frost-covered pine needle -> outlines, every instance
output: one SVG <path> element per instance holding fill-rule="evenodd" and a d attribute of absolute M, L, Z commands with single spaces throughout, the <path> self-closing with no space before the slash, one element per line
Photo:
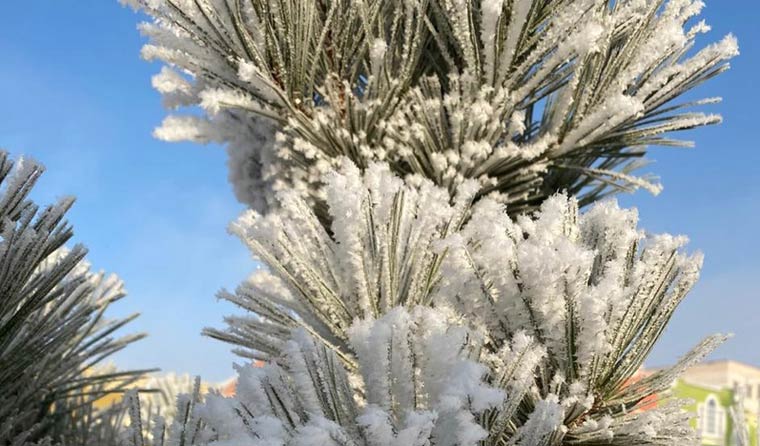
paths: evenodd
<path fill-rule="evenodd" d="M 228 330 L 208 330 L 207 334 L 237 345 L 242 356 L 270 361 L 264 368 L 239 367 L 238 395 L 228 399 L 214 394 L 195 406 L 196 444 L 254 444 L 261 439 L 279 444 L 466 445 L 696 445 L 687 417 L 675 402 L 642 411 L 642 402 L 657 393 L 664 402 L 671 382 L 684 370 L 722 342 L 723 336 L 709 337 L 675 365 L 637 382 L 631 381 L 673 313 L 698 276 L 702 256 L 683 254 L 684 237 L 649 235 L 638 229 L 636 211 L 620 209 L 614 201 L 601 202 L 580 214 L 577 200 L 560 194 L 547 199 L 537 213 L 512 220 L 502 204 L 487 198 L 470 205 L 476 185 L 467 182 L 451 205 L 446 191 L 423 179 L 415 183 L 403 182 L 384 164 L 372 164 L 363 172 L 347 161 L 326 180 L 327 204 L 333 224 L 326 230 L 306 201 L 294 193 L 281 194 L 281 210 L 262 217 L 250 211 L 233 228 L 266 266 L 236 292 L 221 295 L 251 312 L 246 316 L 230 317 Z M 167 433 L 188 431 L 175 425 Z"/>
<path fill-rule="evenodd" d="M 123 410 L 118 407 L 98 411 L 93 403 L 107 394 L 122 392 L 146 371 L 118 371 L 101 365 L 102 361 L 144 335 L 116 336 L 118 330 L 135 318 L 136 314 L 123 319 L 109 320 L 104 315 L 110 305 L 124 296 L 123 284 L 116 276 L 92 271 L 85 260 L 86 250 L 81 244 L 68 249 L 64 245 L 74 234 L 64 217 L 73 203 L 73 198 L 63 198 L 57 204 L 41 209 L 27 197 L 45 168 L 26 158 L 13 163 L 4 150 L 0 152 L 0 444 L 18 446 L 50 442 L 70 445 L 117 445 Z"/>
<path fill-rule="evenodd" d="M 672 137 L 673 132 L 719 122 L 721 117 L 692 110 L 716 100 L 680 101 L 680 96 L 729 67 L 727 61 L 739 52 L 733 35 L 693 52 L 696 38 L 710 28 L 695 19 L 703 5 L 698 0 L 327 0 L 122 0 L 153 17 L 140 28 L 149 39 L 142 56 L 167 64 L 152 81 L 170 109 L 179 109 L 155 131 L 159 139 L 226 143 L 231 180 L 238 198 L 260 212 L 276 204 L 274 191 L 294 190 L 317 208 L 326 197 L 320 179 L 345 156 L 363 169 L 376 160 L 386 162 L 397 175 L 422 175 L 451 192 L 468 179 L 476 179 L 482 188 L 478 195 L 495 194 L 511 214 L 534 209 L 560 189 L 577 196 L 582 206 L 615 192 L 644 188 L 656 194 L 661 187 L 654 178 L 635 174 L 649 145 L 685 145 Z M 192 109 L 203 108 L 202 117 Z"/>
<path fill-rule="evenodd" d="M 175 422 L 134 429 L 130 444 L 301 445 L 495 445 L 518 446 L 601 445 L 627 446 L 697 444 L 687 416 L 666 392 L 674 377 L 725 339 L 719 335 L 706 339 L 674 366 L 637 382 L 630 381 L 698 276 L 702 256 L 684 254 L 685 237 L 646 234 L 637 228 L 637 213 L 601 199 L 615 192 L 644 188 L 656 194 L 662 187 L 650 177 L 638 175 L 648 145 L 683 145 L 672 132 L 720 122 L 720 117 L 693 111 L 717 99 L 680 102 L 679 96 L 725 70 L 738 48 L 732 36 L 692 52 L 697 37 L 710 27 L 694 20 L 704 5 L 697 0 L 124 0 L 153 18 L 140 27 L 149 39 L 142 56 L 167 64 L 153 80 L 168 108 L 187 110 L 168 117 L 155 133 L 160 139 L 224 143 L 228 147 L 230 175 L 237 196 L 252 208 L 232 226 L 263 266 L 237 290 L 220 295 L 248 312 L 227 318 L 228 329 L 206 329 L 206 334 L 233 344 L 241 356 L 269 361 L 263 368 L 240 367 L 238 394 L 233 398 L 191 396 L 180 398 Z M 663 404 L 643 411 L 642 403 L 657 393 Z M 584 214 L 578 209 L 595 202 Z"/>

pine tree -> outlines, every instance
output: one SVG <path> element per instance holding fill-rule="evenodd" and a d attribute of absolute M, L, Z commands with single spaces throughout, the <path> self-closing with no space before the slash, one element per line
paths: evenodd
<path fill-rule="evenodd" d="M 28 158 L 18 161 L 14 167 L 6 152 L 0 152 L 0 320 L 0 444 L 17 446 L 40 443 L 80 445 L 117 445 L 125 408 L 115 407 L 101 411 L 92 406 L 95 401 L 111 392 L 120 392 L 141 376 L 145 371 L 110 371 L 97 367 L 108 357 L 143 336 L 136 335 L 114 338 L 114 334 L 138 315 L 118 320 L 106 320 L 105 313 L 111 304 L 124 296 L 123 284 L 116 276 L 93 272 L 85 260 L 86 250 L 81 244 L 68 249 L 63 245 L 74 235 L 64 216 L 74 201 L 69 197 L 41 210 L 27 197 L 44 169 Z"/>
<path fill-rule="evenodd" d="M 153 80 L 169 109 L 200 106 L 204 112 L 168 117 L 155 133 L 160 139 L 226 143 L 230 157 L 230 176 L 238 197 L 253 208 L 231 226 L 265 267 L 235 291 L 221 296 L 247 310 L 247 315 L 229 317 L 227 330 L 207 329 L 206 334 L 233 344 L 242 357 L 268 361 L 264 367 L 240 366 L 236 397 L 194 394 L 179 399 L 176 419 L 170 425 L 141 419 L 138 398 L 131 397 L 133 422 L 127 438 L 133 446 L 173 444 L 404 445 L 655 445 L 698 444 L 680 402 L 667 396 L 668 387 L 679 374 L 725 339 L 721 334 L 707 338 L 672 367 L 636 382 L 632 379 L 699 274 L 701 256 L 684 253 L 685 237 L 647 234 L 638 228 L 638 215 L 603 197 L 643 187 L 655 193 L 661 188 L 652 178 L 636 174 L 649 145 L 684 145 L 671 132 L 719 122 L 720 118 L 691 110 L 719 99 L 678 102 L 683 93 L 725 70 L 738 49 L 732 36 L 693 52 L 695 38 L 710 29 L 704 22 L 692 23 L 703 3 L 690 0 L 129 0 L 154 18 L 140 29 L 151 38 L 142 55 L 168 63 Z M 661 400 L 655 409 L 646 404 L 655 393 Z"/>

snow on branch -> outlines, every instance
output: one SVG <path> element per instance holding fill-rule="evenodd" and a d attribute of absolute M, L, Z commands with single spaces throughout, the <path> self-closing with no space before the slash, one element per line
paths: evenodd
<path fill-rule="evenodd" d="M 672 379 L 723 341 L 723 336 L 710 337 L 675 366 L 636 383 L 631 382 L 675 310 L 698 277 L 702 256 L 683 254 L 684 237 L 646 234 L 638 228 L 636 211 L 620 209 L 614 201 L 602 201 L 581 214 L 576 200 L 560 194 L 547 199 L 536 213 L 512 219 L 499 202 L 485 198 L 471 205 L 476 184 L 465 183 L 452 204 L 446 191 L 423 179 L 408 183 L 395 176 L 387 165 L 371 164 L 363 172 L 347 161 L 326 180 L 328 213 L 334 218 L 328 231 L 308 204 L 297 193 L 280 193 L 281 209 L 264 217 L 248 212 L 232 228 L 266 266 L 235 292 L 220 295 L 250 312 L 245 316 L 229 317 L 227 330 L 207 329 L 206 334 L 236 345 L 242 356 L 280 363 L 282 357 L 292 358 L 294 329 L 307 334 L 331 359 L 330 365 L 314 366 L 320 371 L 346 369 L 352 400 L 381 411 L 374 415 L 358 415 L 360 420 L 388 419 L 372 430 L 397 433 L 411 413 L 440 400 L 461 411 L 463 400 L 482 431 L 468 443 L 544 445 L 551 444 L 679 444 L 694 438 L 685 415 L 673 404 L 641 412 L 640 404 L 653 394 L 665 395 Z M 307 401 L 293 404 L 324 416 L 324 398 L 304 384 L 290 393 L 309 393 Z M 286 366 L 294 382 L 318 379 L 314 386 L 330 380 L 308 371 L 308 360 Z M 335 412 L 338 403 L 331 403 L 330 420 L 348 429 L 352 405 Z M 427 345 L 418 335 L 444 339 Z M 427 375 L 412 371 L 429 366 Z M 321 390 L 334 399 L 336 392 Z"/>
<path fill-rule="evenodd" d="M 733 35 L 693 53 L 696 38 L 710 29 L 704 22 L 693 23 L 703 4 L 695 0 L 541 0 L 413 0 L 409 1 L 347 0 L 131 0 L 127 2 L 154 18 L 140 28 L 149 39 L 142 56 L 167 63 L 153 81 L 169 109 L 185 109 L 189 112 L 166 120 L 154 134 L 166 140 L 218 141 L 226 143 L 230 158 L 230 178 L 238 198 L 260 212 L 277 205 L 275 192 L 291 188 L 319 210 L 326 197 L 322 177 L 346 156 L 363 169 L 375 161 L 387 162 L 397 175 L 420 175 L 451 191 L 472 178 L 480 184 L 479 196 L 494 195 L 513 214 L 534 209 L 560 189 L 577 196 L 582 207 L 615 192 L 644 188 L 656 193 L 661 187 L 652 177 L 633 175 L 649 145 L 683 145 L 671 133 L 721 121 L 719 116 L 692 112 L 700 101 L 683 104 L 678 97 L 728 68 L 728 60 L 739 53 Z M 193 107 L 202 108 L 206 118 L 200 119 Z"/>
<path fill-rule="evenodd" d="M 110 304 L 124 297 L 123 283 L 116 276 L 92 271 L 85 260 L 86 250 L 81 244 L 68 249 L 63 245 L 74 235 L 64 216 L 73 203 L 73 198 L 67 197 L 41 210 L 28 196 L 45 168 L 30 159 L 20 159 L 14 164 L 5 152 L 0 152 L 0 444 L 16 445 L 47 444 L 116 445 L 123 411 L 117 406 L 107 410 L 96 410 L 94 402 L 109 394 L 122 392 L 147 371 L 116 371 L 102 365 L 103 360 L 145 335 L 116 335 L 118 330 L 135 318 L 136 314 L 122 319 L 110 320 L 104 316 Z"/>

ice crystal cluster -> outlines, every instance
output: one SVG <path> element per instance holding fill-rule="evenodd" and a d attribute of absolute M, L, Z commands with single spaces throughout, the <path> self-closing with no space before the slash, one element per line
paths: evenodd
<path fill-rule="evenodd" d="M 470 178 L 480 182 L 479 195 L 496 194 L 512 214 L 534 209 L 560 188 L 578 196 L 581 206 L 612 192 L 643 187 L 655 193 L 661 188 L 653 178 L 636 175 L 647 145 L 684 145 L 670 137 L 671 132 L 718 122 L 719 116 L 692 111 L 693 106 L 716 102 L 717 97 L 685 103 L 676 100 L 680 95 L 727 68 L 726 61 L 738 52 L 733 36 L 692 52 L 696 37 L 710 29 L 705 23 L 691 20 L 701 11 L 702 1 L 684 0 L 121 0 L 147 12 L 154 19 L 140 28 L 149 39 L 142 56 L 167 63 L 153 81 L 169 109 L 178 109 L 154 132 L 160 139 L 226 143 L 229 156 L 229 174 L 238 198 L 261 212 L 276 204 L 272 191 L 294 190 L 317 207 L 326 198 L 320 180 L 346 156 L 363 169 L 376 160 L 386 162 L 399 176 L 418 174 L 451 191 Z"/>
<path fill-rule="evenodd" d="M 648 145 L 680 145 L 671 132 L 718 122 L 720 118 L 691 110 L 719 99 L 679 102 L 680 95 L 726 69 L 737 48 L 733 37 L 694 51 L 695 38 L 710 28 L 695 19 L 703 3 L 684 0 L 123 0 L 153 17 L 140 27 L 149 39 L 142 56 L 166 62 L 153 82 L 169 108 L 178 110 L 155 131 L 161 139 L 225 143 L 235 194 L 252 208 L 231 226 L 263 267 L 235 291 L 220 294 L 247 312 L 227 319 L 227 329 L 206 329 L 206 334 L 232 344 L 246 360 L 266 361 L 264 366 L 240 365 L 236 396 L 194 393 L 179 397 L 174 421 L 141 416 L 138 396 L 130 395 L 132 422 L 123 439 L 130 445 L 329 445 L 352 446 L 496 445 L 509 446 L 611 445 L 620 446 L 697 444 L 688 416 L 666 392 L 680 372 L 724 340 L 721 334 L 706 339 L 675 365 L 640 380 L 633 378 L 700 272 L 701 256 L 684 253 L 685 237 L 647 234 L 638 228 L 637 213 L 601 199 L 620 190 L 661 188 L 652 178 L 636 174 Z"/>
<path fill-rule="evenodd" d="M 74 201 L 69 197 L 41 210 L 27 197 L 43 170 L 42 166 L 30 160 L 23 159 L 14 164 L 4 152 L 0 152 L 0 300 L 0 444 L 17 446 L 47 442 L 77 445 L 116 445 L 122 414 L 118 407 L 104 411 L 95 410 L 93 403 L 108 393 L 122 390 L 139 378 L 142 372 L 99 371 L 93 367 L 141 336 L 114 337 L 115 332 L 135 317 L 107 321 L 104 314 L 109 305 L 124 296 L 123 284 L 116 276 L 93 272 L 84 260 L 86 249 L 79 244 L 68 250 L 64 245 L 72 236 L 72 230 L 63 217 Z"/>

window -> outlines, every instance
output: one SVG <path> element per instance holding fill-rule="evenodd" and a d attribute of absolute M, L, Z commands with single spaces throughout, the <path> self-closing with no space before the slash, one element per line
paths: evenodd
<path fill-rule="evenodd" d="M 704 436 L 715 437 L 721 437 L 725 430 L 725 412 L 719 404 L 716 396 L 712 394 L 707 397 L 704 403 L 699 405 L 698 410 L 699 417 L 698 424 L 699 428 Z"/>
<path fill-rule="evenodd" d="M 713 398 L 709 398 L 707 402 L 707 407 L 705 413 L 705 429 L 706 433 L 713 434 L 717 434 L 717 423 L 718 425 L 717 415 L 718 409 L 716 400 Z"/>

